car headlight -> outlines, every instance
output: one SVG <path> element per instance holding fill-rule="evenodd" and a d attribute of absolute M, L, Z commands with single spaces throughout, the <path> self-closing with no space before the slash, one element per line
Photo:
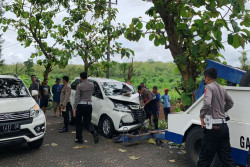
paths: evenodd
<path fill-rule="evenodd" d="M 34 117 L 34 118 L 40 115 L 41 112 L 39 107 L 40 106 L 36 105 L 30 109 L 30 117 Z"/>
<path fill-rule="evenodd" d="M 131 111 L 128 106 L 118 103 L 114 103 L 114 109 L 115 111 L 119 111 L 130 112 Z"/>

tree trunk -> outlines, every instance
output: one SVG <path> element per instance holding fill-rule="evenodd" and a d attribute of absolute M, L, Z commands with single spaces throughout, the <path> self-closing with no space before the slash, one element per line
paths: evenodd
<path fill-rule="evenodd" d="M 130 83 L 133 76 L 133 60 L 132 58 L 132 62 L 130 66 L 129 65 L 128 74 L 128 80 Z"/>
<path fill-rule="evenodd" d="M 48 79 L 49 74 L 52 70 L 52 66 L 49 62 L 48 65 L 45 66 L 46 70 L 45 68 L 44 76 L 44 80 L 47 79 Z"/>
<path fill-rule="evenodd" d="M 182 76 L 183 82 L 183 86 L 184 92 L 188 92 L 190 88 L 191 87 L 187 84 L 190 80 L 194 82 L 195 83 L 196 79 L 196 78 L 199 74 L 195 71 L 196 69 L 196 65 L 191 62 L 187 56 L 186 56 L 182 46 L 182 42 L 180 42 L 180 38 L 177 31 L 176 25 L 175 18 L 171 13 L 166 6 L 161 6 L 158 11 L 162 19 L 165 26 L 165 31 L 167 32 L 168 38 L 168 46 L 172 55 L 173 58 Z M 194 85 L 193 84 L 195 90 L 195 84 Z"/>

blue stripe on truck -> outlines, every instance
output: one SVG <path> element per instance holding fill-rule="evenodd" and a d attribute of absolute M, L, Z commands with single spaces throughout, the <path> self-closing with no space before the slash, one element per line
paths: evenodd
<path fill-rule="evenodd" d="M 231 155 L 233 158 L 235 163 L 241 165 L 245 165 L 245 166 L 247 165 L 248 151 L 242 150 L 235 148 L 232 147 L 231 150 L 232 150 Z"/>
<path fill-rule="evenodd" d="M 183 139 L 183 136 L 179 134 L 167 131 L 166 130 L 165 136 L 166 140 L 172 141 L 173 142 L 177 144 L 181 144 Z"/>
<path fill-rule="evenodd" d="M 232 147 L 231 150 L 232 150 L 231 155 L 235 163 L 241 165 L 245 165 L 245 166 L 247 165 L 248 151 L 242 150 L 235 148 Z M 165 139 L 169 141 L 171 141 L 177 144 L 181 144 L 183 140 L 183 135 L 182 135 L 175 133 L 167 131 L 165 133 Z"/>

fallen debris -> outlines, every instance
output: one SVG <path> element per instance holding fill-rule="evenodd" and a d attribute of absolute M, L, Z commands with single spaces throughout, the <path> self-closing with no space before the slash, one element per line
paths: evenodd
<path fill-rule="evenodd" d="M 137 160 L 141 158 L 138 156 L 129 156 L 129 158 L 133 160 Z"/>
<path fill-rule="evenodd" d="M 78 146 L 74 146 L 73 149 L 82 149 L 87 147 L 83 145 L 76 145 Z"/>
<path fill-rule="evenodd" d="M 55 143 L 51 143 L 51 146 L 54 147 L 58 146 L 59 145 Z"/>
<path fill-rule="evenodd" d="M 123 153 L 128 151 L 123 149 L 122 149 L 119 149 L 117 150 Z"/>
<path fill-rule="evenodd" d="M 169 160 L 169 162 L 173 163 L 177 162 L 174 160 Z"/>

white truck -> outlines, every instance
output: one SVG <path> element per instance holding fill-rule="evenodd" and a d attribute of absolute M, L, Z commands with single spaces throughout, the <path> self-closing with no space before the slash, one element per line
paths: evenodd
<path fill-rule="evenodd" d="M 230 141 L 232 149 L 232 155 L 236 164 L 247 165 L 247 159 L 248 153 L 250 146 L 250 115 L 249 110 L 250 88 L 240 87 L 226 87 L 229 94 L 232 97 L 235 104 L 233 108 L 228 112 L 228 116 L 230 117 L 230 121 L 227 122 L 230 130 Z M 185 142 L 187 151 L 188 158 L 193 166 L 195 166 L 198 160 L 201 146 L 201 142 L 203 135 L 203 130 L 200 125 L 200 117 L 199 119 L 200 110 L 203 104 L 203 96 L 197 101 L 185 112 L 181 112 L 177 114 L 169 114 L 169 122 L 168 126 L 167 139 L 172 140 L 173 142 L 181 144 L 181 143 Z"/>
<path fill-rule="evenodd" d="M 229 127 L 230 131 L 230 141 L 232 150 L 231 154 L 234 160 L 235 164 L 247 166 L 248 153 L 250 148 L 250 111 L 248 111 L 250 108 L 250 87 L 240 87 L 226 86 L 225 88 L 234 101 L 234 107 L 226 113 L 231 118 L 227 123 Z M 203 104 L 203 99 L 204 95 L 202 95 L 187 111 L 178 113 L 171 114 L 169 115 L 168 130 L 166 133 L 166 139 L 178 144 L 185 143 L 186 149 L 187 157 L 189 161 L 192 166 L 196 166 L 198 160 L 201 147 L 201 143 L 203 136 L 203 129 L 201 128 L 200 117 L 200 110 Z M 249 86 L 250 76 L 250 72 L 243 73 L 237 69 L 233 69 L 232 67 L 223 66 L 223 68 L 219 68 L 223 65 L 220 65 L 216 63 L 219 76 L 223 79 L 227 75 L 234 75 L 234 74 L 221 71 L 229 68 L 237 71 L 241 73 L 235 74 L 235 76 L 241 76 L 239 77 L 231 78 L 231 81 L 235 81 L 234 83 L 239 83 L 240 80 L 240 86 Z M 211 166 L 214 167 L 218 167 L 222 166 L 219 159 L 217 154 Z M 234 80 L 238 78 L 239 81 Z M 242 78 L 243 74 L 245 76 Z"/>

